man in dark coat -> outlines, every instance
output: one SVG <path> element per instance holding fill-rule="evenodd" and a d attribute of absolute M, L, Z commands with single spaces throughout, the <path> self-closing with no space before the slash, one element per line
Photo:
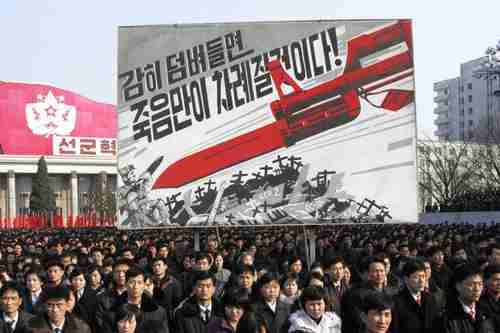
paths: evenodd
<path fill-rule="evenodd" d="M 426 282 L 425 264 L 422 261 L 414 259 L 407 262 L 404 266 L 402 271 L 404 278 L 405 287 L 394 297 L 394 306 L 392 314 L 392 326 L 391 331 L 397 332 L 414 333 L 422 333 L 431 331 L 439 314 L 438 308 L 433 298 L 430 294 L 423 292 Z"/>
<path fill-rule="evenodd" d="M 55 286 L 57 287 L 48 288 L 45 293 L 45 304 L 46 312 L 29 320 L 27 327 L 27 332 L 32 333 L 44 333 L 48 332 L 61 333 L 90 333 L 91 331 L 88 325 L 84 321 L 80 320 L 73 316 L 69 315 L 69 308 L 70 292 L 68 288 L 61 286 Z"/>
<path fill-rule="evenodd" d="M 113 266 L 113 271 L 112 276 L 113 280 L 109 290 L 98 296 L 95 314 L 95 326 L 97 332 L 105 332 L 104 325 L 106 313 L 110 310 L 112 306 L 116 304 L 118 299 L 127 290 L 126 285 L 126 273 L 132 264 L 128 259 L 120 259 L 115 262 Z"/>
<path fill-rule="evenodd" d="M 274 273 L 266 273 L 260 278 L 256 288 L 260 297 L 253 305 L 253 309 L 258 318 L 261 322 L 265 323 L 269 333 L 281 333 L 287 323 L 290 312 L 290 305 L 287 304 L 279 300 L 280 289 L 279 276 Z"/>
<path fill-rule="evenodd" d="M 382 259 L 375 257 L 370 257 L 360 266 L 366 277 L 366 281 L 348 291 L 343 297 L 341 306 L 342 312 L 342 333 L 358 333 L 362 328 L 363 324 L 361 319 L 362 317 L 362 310 L 364 302 L 364 298 L 369 294 L 376 291 L 391 297 L 395 296 L 398 291 L 386 286 L 387 280 L 385 263 Z"/>
<path fill-rule="evenodd" d="M 162 323 L 163 328 L 162 332 L 167 333 L 169 332 L 168 318 L 166 311 L 162 307 L 157 305 L 152 298 L 145 294 L 146 284 L 145 274 L 144 271 L 137 267 L 131 267 L 126 273 L 126 281 L 127 291 L 117 298 L 115 303 L 106 314 L 104 323 L 105 332 L 110 332 L 114 326 L 116 319 L 116 311 L 125 304 L 136 308 L 139 310 L 142 324 L 152 321 Z"/>
<path fill-rule="evenodd" d="M 443 316 L 433 331 L 443 333 L 496 333 L 492 321 L 486 314 L 481 312 L 481 310 L 477 305 L 483 289 L 483 277 L 480 268 L 476 266 L 468 264 L 464 264 L 456 269 L 452 283 L 453 288 L 450 291 L 446 308 Z"/>
<path fill-rule="evenodd" d="M 431 261 L 432 273 L 433 278 L 439 288 L 443 290 L 447 290 L 449 286 L 450 281 L 453 275 L 453 273 L 447 265 L 446 265 L 443 251 L 439 246 L 434 246 L 429 249 L 428 254 L 429 260 Z"/>
<path fill-rule="evenodd" d="M 341 313 L 341 305 L 342 299 L 344 295 L 349 289 L 344 280 L 344 275 L 345 263 L 342 257 L 336 256 L 324 261 L 324 266 L 326 274 L 325 277 L 325 288 L 327 292 L 329 300 L 336 312 L 338 311 L 339 317 Z"/>
<path fill-rule="evenodd" d="M 152 261 L 152 266 L 154 286 L 153 295 L 154 300 L 166 310 L 169 316 L 169 320 L 173 323 L 173 311 L 182 300 L 182 286 L 169 272 L 169 267 L 167 263 L 166 258 L 157 256 Z"/>
<path fill-rule="evenodd" d="M 22 288 L 13 282 L 7 282 L 0 290 L 0 301 L 1 307 L 0 318 L 0 322 L 4 322 L 10 333 L 23 333 L 27 332 L 27 322 L 32 319 L 33 315 L 23 311 L 21 311 L 20 307 L 22 303 Z"/>
<path fill-rule="evenodd" d="M 478 304 L 480 311 L 491 317 L 495 325 L 495 331 L 500 333 L 500 265 L 489 265 L 484 271 L 484 278 L 486 285 L 486 291 L 481 297 Z"/>
<path fill-rule="evenodd" d="M 174 315 L 176 324 L 176 328 L 175 332 L 184 333 L 206 333 L 209 321 L 215 316 L 223 316 L 220 306 L 214 297 L 216 280 L 212 274 L 205 271 L 201 271 L 194 275 L 194 295 L 183 302 L 175 311 Z"/>

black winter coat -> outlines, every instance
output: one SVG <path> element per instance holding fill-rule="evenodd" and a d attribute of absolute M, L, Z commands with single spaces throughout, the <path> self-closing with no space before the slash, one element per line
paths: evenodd
<path fill-rule="evenodd" d="M 448 302 L 445 312 L 434 332 L 445 333 L 496 333 L 492 320 L 485 314 L 480 311 L 479 307 L 476 306 L 476 319 L 473 321 L 465 312 L 459 300 L 456 297 Z"/>
<path fill-rule="evenodd" d="M 418 305 L 413 297 L 407 288 L 405 288 L 394 297 L 394 305 L 390 332 L 421 333 L 425 333 L 432 332 L 433 327 L 437 324 L 437 318 L 440 316 L 438 307 L 433 298 L 429 293 L 421 293 L 421 305 Z"/>
<path fill-rule="evenodd" d="M 212 318 L 224 316 L 223 310 L 220 304 L 214 299 L 212 301 L 212 310 L 210 314 L 210 320 L 204 321 L 202 318 L 201 310 L 197 302 L 197 298 L 193 296 L 186 300 L 174 313 L 175 323 L 175 333 L 207 333 L 208 324 Z"/>
<path fill-rule="evenodd" d="M 273 312 L 269 306 L 265 302 L 261 301 L 257 302 L 253 304 L 253 310 L 259 322 L 265 323 L 265 324 L 269 331 L 269 333 L 282 333 L 287 324 L 290 313 L 290 305 L 278 300 L 276 306 L 276 312 Z"/>
<path fill-rule="evenodd" d="M 493 322 L 495 326 L 495 331 L 500 333 L 500 300 L 495 300 L 493 296 L 489 294 L 484 294 L 480 299 L 478 305 L 479 310 L 490 318 Z"/>

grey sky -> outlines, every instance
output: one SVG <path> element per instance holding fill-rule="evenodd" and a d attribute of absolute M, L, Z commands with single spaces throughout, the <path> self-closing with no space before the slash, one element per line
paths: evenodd
<path fill-rule="evenodd" d="M 155 1 L 99 1 L 91 0 L 83 1 L 3 0 L 0 6 L 0 26 L 2 45 L 0 55 L 0 80 L 49 83 L 58 87 L 79 93 L 94 100 L 115 103 L 115 79 L 117 39 L 117 25 L 169 24 L 177 23 L 311 19 L 386 18 L 413 18 L 415 50 L 417 110 L 419 132 L 433 133 L 434 125 L 432 83 L 458 75 L 460 63 L 483 55 L 487 46 L 495 45 L 500 36 L 500 1 L 487 0 L 465 1 L 443 0 L 439 1 L 357 0 L 340 1 L 336 0 L 278 1 L 261 0 L 245 1 L 230 0 L 208 1 L 171 0 Z"/>

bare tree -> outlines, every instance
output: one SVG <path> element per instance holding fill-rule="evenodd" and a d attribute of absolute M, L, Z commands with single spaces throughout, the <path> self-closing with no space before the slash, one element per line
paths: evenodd
<path fill-rule="evenodd" d="M 438 204 L 442 209 L 449 206 L 459 197 L 471 189 L 474 185 L 474 180 L 476 176 L 475 169 L 469 158 L 470 152 L 470 148 L 468 144 L 461 142 L 447 142 L 425 141 L 419 141 L 418 147 L 419 163 L 419 185 L 421 194 L 425 196 Z"/>
<path fill-rule="evenodd" d="M 477 166 L 474 171 L 476 172 L 479 181 L 487 188 L 500 188 L 500 113 L 495 113 L 495 114 L 482 118 L 477 126 L 475 130 L 475 136 L 477 143 L 472 151 L 473 152 L 472 157 L 476 162 Z"/>

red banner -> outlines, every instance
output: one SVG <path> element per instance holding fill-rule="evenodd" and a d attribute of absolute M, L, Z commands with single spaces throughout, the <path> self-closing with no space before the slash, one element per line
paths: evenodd
<path fill-rule="evenodd" d="M 15 155 L 53 155 L 53 136 L 63 137 L 108 138 L 115 139 L 117 134 L 117 124 L 116 107 L 112 105 L 93 101 L 77 94 L 58 88 L 46 85 L 2 82 L 0 86 L 0 153 Z"/>

